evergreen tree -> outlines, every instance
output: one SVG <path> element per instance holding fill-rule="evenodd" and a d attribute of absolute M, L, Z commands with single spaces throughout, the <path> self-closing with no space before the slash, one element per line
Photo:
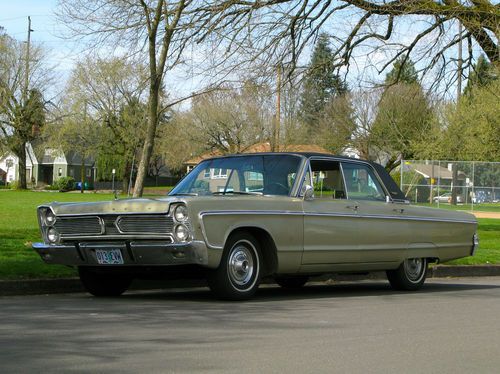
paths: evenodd
<path fill-rule="evenodd" d="M 474 88 L 478 88 L 487 86 L 490 83 L 497 79 L 497 75 L 494 68 L 490 62 L 486 59 L 484 55 L 481 55 L 478 60 L 473 69 L 473 71 L 470 75 L 465 89 L 464 94 L 470 95 Z"/>
<path fill-rule="evenodd" d="M 394 62 L 393 69 L 386 75 L 385 84 L 388 85 L 399 83 L 414 84 L 419 83 L 418 79 L 418 75 L 414 64 L 412 60 L 401 57 Z"/>
<path fill-rule="evenodd" d="M 347 87 L 345 83 L 335 72 L 335 66 L 333 53 L 329 45 L 329 38 L 328 34 L 323 33 L 319 35 L 318 41 L 313 52 L 311 60 L 306 73 L 301 103 L 302 117 L 305 124 L 311 128 L 315 128 L 318 120 L 331 99 L 342 95 L 347 92 Z"/>

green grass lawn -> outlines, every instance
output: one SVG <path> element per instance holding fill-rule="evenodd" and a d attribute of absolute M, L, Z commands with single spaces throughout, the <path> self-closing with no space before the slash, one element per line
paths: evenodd
<path fill-rule="evenodd" d="M 32 242 L 41 240 L 36 215 L 36 207 L 47 202 L 58 201 L 62 202 L 73 201 L 94 201 L 109 200 L 113 198 L 113 194 L 74 193 L 15 191 L 0 191 L 0 205 L 1 209 L 0 222 L 0 279 L 39 278 L 46 278 L 76 275 L 75 270 L 69 267 L 54 265 L 46 265 L 34 251 L 31 247 Z"/>
<path fill-rule="evenodd" d="M 98 201 L 109 200 L 113 199 L 113 194 L 74 193 L 15 191 L 6 191 L 0 191 L 0 205 L 1 209 L 0 222 L 0 279 L 43 278 L 63 277 L 76 275 L 75 270 L 64 266 L 50 265 L 45 264 L 31 248 L 31 243 L 35 241 L 41 241 L 36 216 L 36 206 L 53 201 L 65 202 L 70 201 Z M 456 264 L 500 263 L 500 219 L 479 219 L 480 248 L 475 256 L 452 262 Z"/>
<path fill-rule="evenodd" d="M 445 203 L 440 203 L 439 206 L 440 209 L 455 210 L 461 210 L 470 212 L 470 211 L 495 212 L 500 212 L 500 203 L 495 203 L 473 204 L 475 205 L 469 204 L 463 204 L 453 205 Z M 431 203 L 419 203 L 415 205 L 424 206 L 428 206 L 438 208 L 438 203 L 429 204 Z"/>

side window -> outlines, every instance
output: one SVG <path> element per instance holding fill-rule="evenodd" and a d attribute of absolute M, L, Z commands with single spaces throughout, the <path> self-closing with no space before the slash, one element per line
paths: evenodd
<path fill-rule="evenodd" d="M 311 160 L 311 166 L 314 192 L 315 198 L 326 199 L 346 199 L 346 192 L 339 161 L 317 160 Z"/>
<path fill-rule="evenodd" d="M 365 165 L 353 163 L 342 163 L 347 191 L 348 195 L 350 199 L 384 201 L 385 201 L 385 194 L 383 189 L 371 168 Z"/>

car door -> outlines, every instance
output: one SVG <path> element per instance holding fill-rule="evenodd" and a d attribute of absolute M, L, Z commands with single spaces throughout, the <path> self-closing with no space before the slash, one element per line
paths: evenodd
<path fill-rule="evenodd" d="M 358 207 L 357 211 L 358 215 L 357 227 L 359 231 L 356 240 L 358 247 L 359 261 L 365 263 L 389 262 L 398 261 L 403 258 L 408 246 L 409 234 L 410 229 L 404 204 L 394 203 L 387 198 L 387 194 L 374 169 L 366 162 L 341 162 L 345 180 L 347 195 L 356 202 Z"/>
<path fill-rule="evenodd" d="M 302 265 L 318 265 L 348 263 L 359 262 L 359 256 L 357 252 L 358 246 L 356 239 L 358 235 L 358 223 L 357 202 L 347 198 L 340 162 L 335 160 L 327 159 L 310 159 L 310 171 L 307 174 L 305 183 L 314 186 L 314 199 L 303 200 L 304 222 L 304 250 L 302 258 Z"/>

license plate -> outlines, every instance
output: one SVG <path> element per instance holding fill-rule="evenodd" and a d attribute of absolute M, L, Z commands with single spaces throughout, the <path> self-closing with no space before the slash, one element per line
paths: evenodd
<path fill-rule="evenodd" d="M 109 265 L 122 264 L 124 263 L 122 255 L 120 249 L 108 249 L 104 250 L 100 249 L 96 249 L 95 252 L 98 264 Z"/>

